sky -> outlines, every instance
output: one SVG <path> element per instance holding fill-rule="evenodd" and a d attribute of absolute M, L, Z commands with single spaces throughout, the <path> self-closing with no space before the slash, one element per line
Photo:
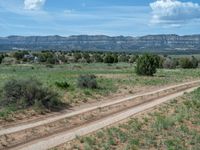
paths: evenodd
<path fill-rule="evenodd" d="M 121 36 L 119 35 L 128 36 L 140 36 L 152 34 L 176 34 L 181 35 L 196 34 L 200 34 L 200 0 L 0 0 L 0 36 L 19 35 L 25 36 L 36 35 L 59 35 L 63 36 L 78 35 L 98 35 Z"/>

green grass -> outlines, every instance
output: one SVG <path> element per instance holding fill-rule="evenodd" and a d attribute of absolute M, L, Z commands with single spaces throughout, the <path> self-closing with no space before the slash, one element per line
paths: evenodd
<path fill-rule="evenodd" d="M 118 149 L 118 150 L 123 149 L 127 150 L 140 149 L 155 149 L 178 150 L 186 150 L 188 149 L 199 150 L 200 146 L 200 110 L 200 87 L 199 89 L 189 94 L 186 94 L 182 97 L 171 101 L 166 104 L 164 104 L 159 108 L 150 113 L 144 115 L 140 115 L 127 121 L 127 123 L 120 124 L 120 125 L 99 131 L 91 135 L 81 138 L 82 139 L 92 139 L 92 142 L 82 140 L 78 139 L 73 142 L 70 146 L 76 145 L 77 148 L 82 149 L 82 145 L 86 144 L 91 149 L 107 149 L 111 150 Z M 65 148 L 65 145 L 61 146 Z"/>
<path fill-rule="evenodd" d="M 97 63 L 95 64 L 74 64 L 56 65 L 52 68 L 49 68 L 44 65 L 9 65 L 11 66 L 0 65 L 0 87 L 1 89 L 7 80 L 12 79 L 18 79 L 22 78 L 22 79 L 31 77 L 36 78 L 42 82 L 46 86 L 52 88 L 57 91 L 62 95 L 67 94 L 69 102 L 70 104 L 75 97 L 83 96 L 84 98 L 91 97 L 97 94 L 102 95 L 107 95 L 111 93 L 116 92 L 118 88 L 123 85 L 132 87 L 137 86 L 149 86 L 164 85 L 170 83 L 174 83 L 181 82 L 184 80 L 189 78 L 194 79 L 200 77 L 200 70 L 194 70 L 190 69 L 186 70 L 181 69 L 173 70 L 158 70 L 157 74 L 153 77 L 145 77 L 137 76 L 134 72 L 134 66 L 126 63 L 122 63 L 110 65 Z M 82 89 L 77 88 L 77 80 L 78 76 L 83 74 L 106 75 L 120 75 L 123 77 L 114 78 L 110 77 L 110 78 L 103 77 L 97 79 L 99 84 L 101 88 L 97 90 L 86 91 Z M 70 84 L 70 87 L 67 89 L 62 89 L 56 86 L 55 82 L 66 82 Z"/>
<path fill-rule="evenodd" d="M 112 94 L 117 93 L 119 89 L 128 90 L 136 87 L 138 88 L 146 86 L 161 86 L 166 85 L 172 83 L 172 84 L 182 82 L 189 79 L 196 79 L 200 77 L 200 69 L 181 69 L 171 70 L 159 69 L 154 77 L 139 76 L 135 74 L 133 65 L 126 63 L 119 63 L 110 65 L 101 63 L 95 63 L 91 64 L 72 64 L 54 65 L 53 68 L 49 67 L 45 65 L 36 64 L 24 65 L 0 65 L 0 91 L 6 82 L 11 79 L 16 79 L 35 78 L 42 82 L 45 86 L 57 91 L 62 98 L 62 101 L 68 104 L 73 104 L 71 105 L 79 104 L 87 102 L 91 100 L 98 100 L 102 98 Z M 97 81 L 100 88 L 96 89 L 85 89 L 77 88 L 77 77 L 84 74 L 93 74 L 98 76 Z M 66 82 L 71 85 L 67 88 L 60 88 L 56 86 L 56 82 Z M 4 107 L 4 111 L 11 112 L 6 110 Z"/>

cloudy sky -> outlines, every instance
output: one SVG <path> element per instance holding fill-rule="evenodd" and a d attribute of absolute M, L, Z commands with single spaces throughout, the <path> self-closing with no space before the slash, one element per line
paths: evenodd
<path fill-rule="evenodd" d="M 1 28 L 0 36 L 17 35 L 60 35 L 65 36 L 72 35 L 87 34 L 91 35 L 102 34 L 114 36 L 117 35 L 134 36 L 138 36 L 150 34 L 177 34 L 181 35 L 190 34 L 200 34 L 200 0 L 0 0 L 0 30 Z"/>

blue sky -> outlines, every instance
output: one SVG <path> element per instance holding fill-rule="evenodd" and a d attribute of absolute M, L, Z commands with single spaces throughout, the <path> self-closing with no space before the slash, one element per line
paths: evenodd
<path fill-rule="evenodd" d="M 95 35 L 105 35 L 116 36 L 120 35 L 131 36 L 140 36 L 150 34 L 177 34 L 181 35 L 192 34 L 200 34 L 200 0 L 0 0 L 0 30 L 1 28 L 0 36 L 17 35 L 60 35 L 64 36 L 84 34 Z"/>

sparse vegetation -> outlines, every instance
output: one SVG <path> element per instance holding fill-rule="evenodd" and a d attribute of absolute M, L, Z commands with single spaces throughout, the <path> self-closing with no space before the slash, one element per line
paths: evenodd
<path fill-rule="evenodd" d="M 142 114 L 135 117 L 131 119 L 125 123 L 121 123 L 120 125 L 99 131 L 93 134 L 77 139 L 73 142 L 62 145 L 57 149 L 64 148 L 67 144 L 67 148 L 76 146 L 76 148 L 82 150 L 84 144 L 91 149 L 125 149 L 129 150 L 136 149 L 171 149 L 175 150 L 186 149 L 199 149 L 200 145 L 200 134 L 199 132 L 200 128 L 199 124 L 200 120 L 199 115 L 200 99 L 199 101 L 200 93 L 200 87 L 199 89 L 189 94 L 186 94 L 182 97 L 171 101 L 166 104 L 164 104 L 155 110 L 151 112 Z"/>
<path fill-rule="evenodd" d="M 115 52 L 88 52 L 74 51 L 70 52 L 58 51 L 43 51 L 39 52 L 23 51 L 15 51 L 17 52 L 7 53 L 2 53 L 0 56 L 0 63 L 2 60 L 3 64 L 18 64 L 29 63 L 33 64 L 37 63 L 49 65 L 61 64 L 70 63 L 104 63 L 108 64 L 119 63 L 133 63 L 137 62 L 138 58 L 143 56 L 142 55 L 141 53 L 140 55 L 136 54 Z M 157 68 L 168 68 L 166 69 L 182 68 L 186 69 L 187 68 L 197 68 L 199 63 L 199 56 L 197 55 L 187 56 L 189 57 L 184 56 L 178 57 L 178 56 L 171 58 L 171 56 L 165 55 L 161 55 L 149 54 L 149 56 L 151 55 Z"/>
<path fill-rule="evenodd" d="M 73 107 L 85 103 L 95 102 L 108 96 L 119 96 L 129 94 L 133 94 L 155 88 L 165 85 L 183 82 L 185 81 L 199 79 L 200 75 L 200 70 L 197 69 L 199 61 L 197 57 L 187 57 L 187 61 L 181 62 L 183 58 L 148 54 L 142 55 L 136 55 L 124 53 L 78 52 L 58 52 L 45 51 L 41 52 L 29 52 L 25 54 L 18 52 L 20 55 L 2 54 L 2 63 L 0 66 L 0 122 L 4 124 L 8 124 L 12 121 L 17 121 L 37 117 L 48 112 L 61 109 L 60 105 L 65 106 L 68 104 Z M 182 149 L 184 144 L 183 132 L 189 140 L 190 149 L 194 145 L 199 146 L 197 140 L 193 140 L 200 135 L 191 133 L 191 128 L 185 122 L 189 120 L 192 123 L 198 124 L 198 120 L 193 115 L 197 115 L 195 111 L 197 111 L 196 106 L 199 106 L 198 101 L 191 103 L 185 100 L 184 105 L 175 101 L 169 105 L 173 110 L 167 107 L 159 110 L 144 117 L 135 118 L 128 122 L 117 127 L 112 127 L 106 130 L 102 130 L 96 134 L 77 139 L 73 148 L 80 149 L 148 149 L 149 147 L 153 149 Z M 92 114 L 87 116 L 83 116 L 84 119 L 95 118 L 95 115 Z"/>
<path fill-rule="evenodd" d="M 158 69 L 154 76 L 138 76 L 134 70 L 137 61 L 142 55 L 124 53 L 82 52 L 64 52 L 42 51 L 43 52 L 20 51 L 16 52 L 8 53 L 1 53 L 2 59 L 2 63 L 0 66 L 1 71 L 0 74 L 0 89 L 2 89 L 5 83 L 12 79 L 19 80 L 30 78 L 34 78 L 40 81 L 46 87 L 58 93 L 64 103 L 74 105 L 78 105 L 83 102 L 96 101 L 100 98 L 119 93 L 126 94 L 134 93 L 138 88 L 148 88 L 149 86 L 153 87 L 171 83 L 177 83 L 186 80 L 198 79 L 200 74 L 198 69 L 194 69 L 190 70 L 186 69 L 180 69 L 181 67 L 179 63 L 182 57 L 176 57 L 170 58 L 170 56 L 165 56 L 151 55 L 152 60 L 154 60 L 155 66 Z M 163 68 L 173 69 L 174 70 L 162 69 L 162 64 L 168 59 L 172 60 L 173 64 Z M 196 55 L 194 57 L 190 56 L 189 58 L 195 67 L 199 61 Z M 91 74 L 95 76 L 92 77 L 84 77 Z M 14 110 L 14 108 L 9 108 L 10 110 Z M 104 62 L 107 58 L 109 61 Z M 2 112 L 7 110 L 0 110 Z M 78 84 L 79 80 L 81 84 Z M 82 78 L 78 77 L 82 76 Z M 93 63 L 98 62 L 100 63 Z"/>

